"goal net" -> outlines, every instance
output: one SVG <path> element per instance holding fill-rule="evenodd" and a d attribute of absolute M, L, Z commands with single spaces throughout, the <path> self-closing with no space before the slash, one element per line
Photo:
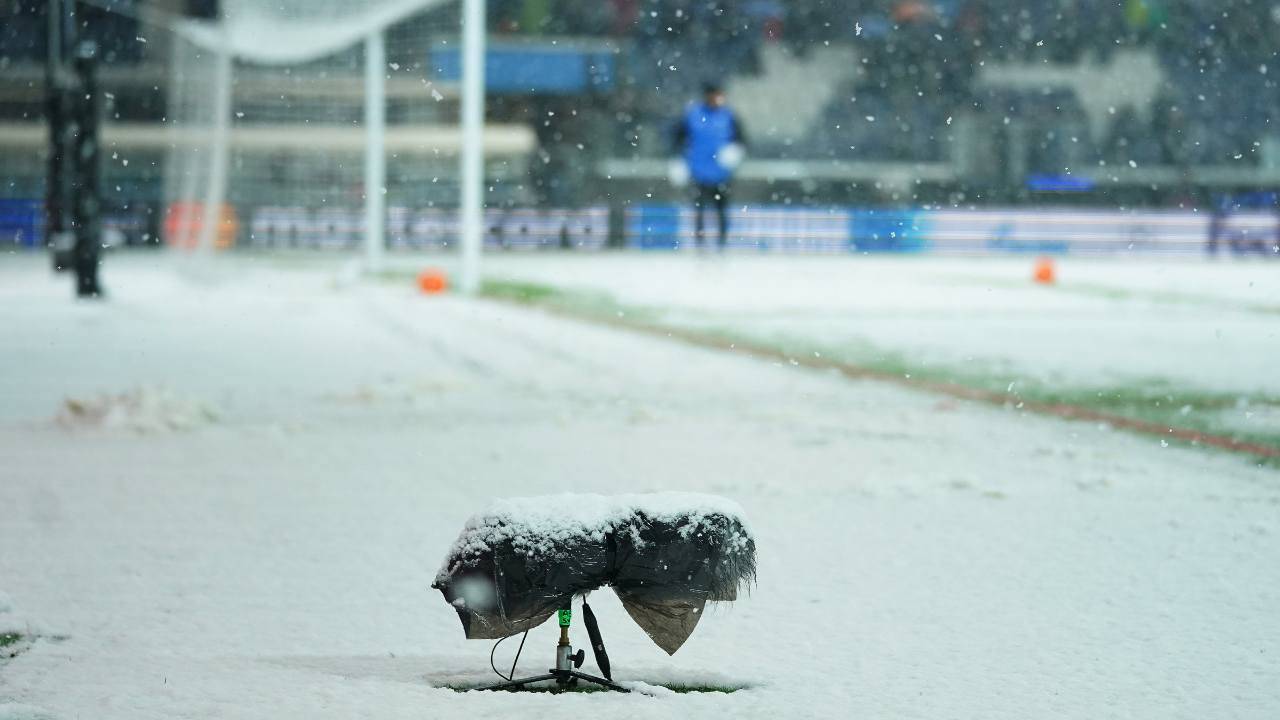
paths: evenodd
<path fill-rule="evenodd" d="M 435 65 L 459 61 L 463 2 L 442 0 L 223 0 L 218 22 L 190 21 L 180 25 L 173 41 L 168 119 L 171 142 L 166 164 L 164 234 L 169 245 L 201 252 L 227 247 L 364 249 L 375 266 L 383 249 L 454 247 L 460 242 L 459 206 L 463 192 L 460 156 L 466 144 L 461 124 L 462 95 L 457 76 L 443 78 Z M 483 133 L 485 204 L 522 204 L 522 179 L 536 142 L 531 129 L 518 125 L 488 125 Z"/>

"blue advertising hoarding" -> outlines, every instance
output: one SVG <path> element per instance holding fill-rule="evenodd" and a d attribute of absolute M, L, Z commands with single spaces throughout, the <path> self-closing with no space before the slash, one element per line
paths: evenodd
<path fill-rule="evenodd" d="M 490 93 L 570 95 L 611 90 L 615 81 L 615 54 L 612 50 L 582 48 L 550 42 L 533 43 L 492 44 L 486 51 L 485 60 L 486 91 Z M 461 77 L 461 53 L 457 43 L 442 43 L 434 45 L 429 53 L 428 66 L 433 80 L 443 82 L 459 82 Z"/>

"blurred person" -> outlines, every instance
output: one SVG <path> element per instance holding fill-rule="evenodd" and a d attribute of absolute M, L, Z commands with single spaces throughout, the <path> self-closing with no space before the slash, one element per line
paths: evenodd
<path fill-rule="evenodd" d="M 1161 162 L 1181 168 L 1186 168 L 1192 163 L 1193 155 L 1192 139 L 1189 130 L 1189 120 L 1186 113 L 1179 105 L 1176 96 L 1166 90 L 1159 95 L 1154 103 L 1155 108 L 1152 120 L 1152 133 L 1161 147 Z"/>
<path fill-rule="evenodd" d="M 723 250 L 727 242 L 729 189 L 733 175 L 745 156 L 746 138 L 736 114 L 727 104 L 725 94 L 718 83 L 705 83 L 701 101 L 691 103 L 675 127 L 675 150 L 681 157 L 673 165 L 673 178 L 679 186 L 691 179 L 694 187 L 695 231 L 697 247 L 704 247 L 704 210 L 711 206 L 716 209 L 718 221 L 718 248 Z"/>

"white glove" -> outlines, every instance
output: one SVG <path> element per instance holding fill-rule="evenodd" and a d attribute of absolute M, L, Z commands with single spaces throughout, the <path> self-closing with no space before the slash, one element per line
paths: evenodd
<path fill-rule="evenodd" d="M 669 179 L 673 186 L 680 188 L 687 186 L 690 180 L 690 173 L 687 165 L 682 158 L 675 158 L 670 161 L 668 171 L 669 175 Z"/>
<path fill-rule="evenodd" d="M 745 158 L 746 154 L 745 147 L 738 143 L 730 143 L 722 148 L 716 155 L 716 160 L 725 170 L 734 171 L 739 167 Z"/>

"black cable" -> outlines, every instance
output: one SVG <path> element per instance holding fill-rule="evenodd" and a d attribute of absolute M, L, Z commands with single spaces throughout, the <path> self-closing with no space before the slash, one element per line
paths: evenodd
<path fill-rule="evenodd" d="M 496 669 L 494 662 L 494 655 L 498 646 L 504 641 L 512 636 L 507 636 L 500 639 L 491 647 L 490 660 L 491 669 L 500 677 L 508 681 L 513 680 L 517 662 L 528 634 L 526 629 L 514 659 L 510 676 L 505 675 Z"/>
<path fill-rule="evenodd" d="M 504 675 L 496 669 L 494 662 L 494 654 L 498 646 L 510 636 L 502 637 L 492 646 L 489 660 L 490 660 L 491 669 L 497 674 L 505 680 L 509 681 L 512 679 Z"/>

